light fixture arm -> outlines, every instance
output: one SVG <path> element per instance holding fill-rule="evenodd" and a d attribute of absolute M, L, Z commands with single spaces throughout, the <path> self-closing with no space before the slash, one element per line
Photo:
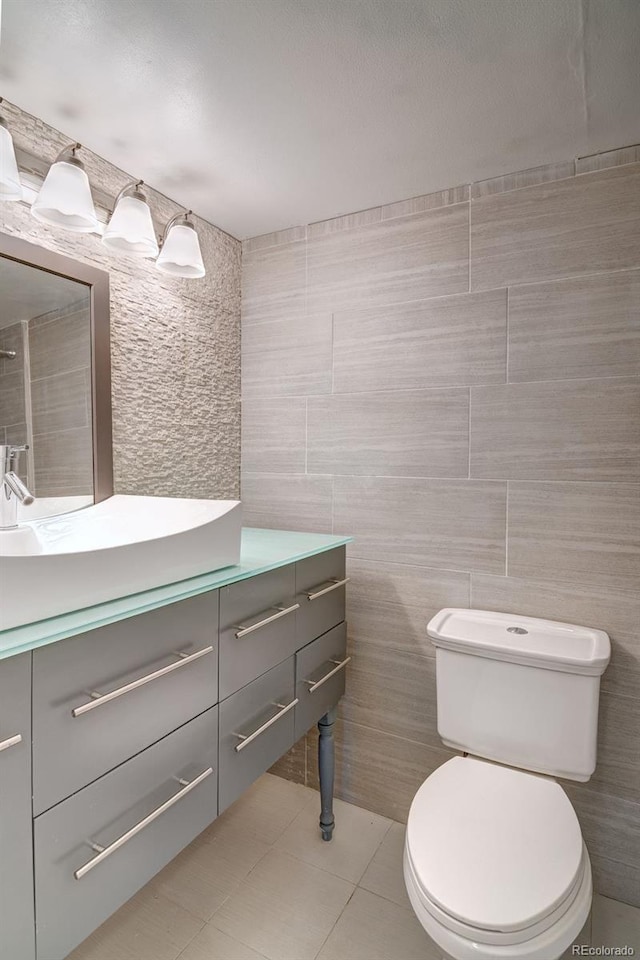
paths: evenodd
<path fill-rule="evenodd" d="M 159 245 L 161 249 L 171 229 L 179 220 L 183 221 L 182 225 L 195 229 L 194 225 L 187 218 L 192 214 L 192 210 L 190 209 L 185 211 L 182 211 L 176 214 L 168 221 L 163 230 L 162 234 L 159 238 Z"/>
<path fill-rule="evenodd" d="M 123 187 L 116 196 L 114 204 L 114 210 L 120 199 L 131 191 L 133 195 L 139 192 L 139 188 L 144 185 L 144 180 L 134 180 Z M 142 197 L 143 201 L 146 198 Z"/>
<path fill-rule="evenodd" d="M 74 164 L 84 168 L 84 166 L 75 153 L 83 146 L 78 141 L 65 146 L 57 155 L 53 162 L 56 163 L 62 161 Z"/>

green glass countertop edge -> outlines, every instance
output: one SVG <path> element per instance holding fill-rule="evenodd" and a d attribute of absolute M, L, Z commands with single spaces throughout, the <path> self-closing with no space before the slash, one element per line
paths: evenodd
<path fill-rule="evenodd" d="M 208 573 L 53 617 L 0 632 L 0 660 L 73 636 L 212 590 L 228 585 L 313 556 L 352 542 L 352 537 L 254 528 L 242 528 L 240 564 Z"/>

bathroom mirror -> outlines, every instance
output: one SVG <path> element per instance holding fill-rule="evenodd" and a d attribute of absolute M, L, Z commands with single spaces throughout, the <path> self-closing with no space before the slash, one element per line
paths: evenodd
<path fill-rule="evenodd" d="M 108 273 L 17 238 L 0 234 L 0 443 L 29 447 L 19 455 L 19 475 L 35 498 L 31 505 L 19 508 L 19 521 L 64 513 L 86 506 L 112 495 L 111 407 Z"/>

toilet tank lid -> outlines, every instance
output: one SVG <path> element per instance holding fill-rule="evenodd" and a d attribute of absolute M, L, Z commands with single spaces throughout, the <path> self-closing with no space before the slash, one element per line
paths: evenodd
<path fill-rule="evenodd" d="M 560 671 L 597 676 L 603 673 L 610 660 L 610 639 L 604 631 L 583 626 L 499 612 L 459 608 L 445 608 L 437 613 L 428 624 L 427 631 L 435 646 L 478 656 Z"/>

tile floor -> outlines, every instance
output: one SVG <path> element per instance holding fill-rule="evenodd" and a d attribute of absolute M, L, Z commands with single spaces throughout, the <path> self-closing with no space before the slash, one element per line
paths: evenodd
<path fill-rule="evenodd" d="M 266 773 L 260 780 L 169 865 L 71 954 L 69 960 L 313 960 L 437 960 L 440 956 L 413 915 L 404 888 L 401 865 L 404 825 L 336 800 L 336 829 L 332 843 L 323 843 L 317 829 L 318 793 Z M 603 897 L 594 898 L 592 943 L 613 946 L 630 945 L 640 952 L 640 910 Z"/>

